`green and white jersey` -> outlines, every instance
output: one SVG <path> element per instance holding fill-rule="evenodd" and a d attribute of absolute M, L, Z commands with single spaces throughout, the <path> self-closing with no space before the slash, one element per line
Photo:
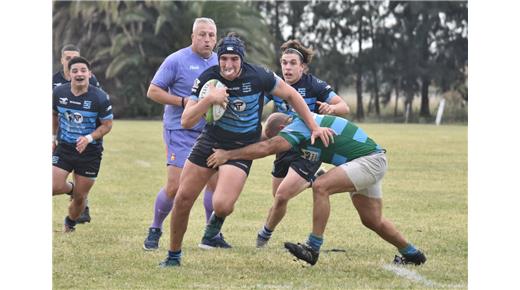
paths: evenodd
<path fill-rule="evenodd" d="M 382 150 L 380 146 L 373 141 L 364 131 L 353 123 L 341 117 L 325 115 L 313 114 L 314 119 L 319 126 L 331 128 L 335 131 L 334 143 L 330 143 L 328 147 L 325 147 L 320 139 L 316 140 L 313 146 L 310 140 L 311 132 L 302 119 L 297 116 L 293 116 L 293 121 L 277 134 L 285 139 L 296 149 L 302 152 L 302 157 L 315 162 L 320 161 L 338 166 L 359 157 L 365 156 L 377 151 Z"/>

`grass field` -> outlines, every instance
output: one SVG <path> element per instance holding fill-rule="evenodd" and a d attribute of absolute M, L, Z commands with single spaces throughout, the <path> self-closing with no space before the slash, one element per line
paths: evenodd
<path fill-rule="evenodd" d="M 61 233 L 63 219 L 67 212 L 68 197 L 64 196 L 53 197 L 53 289 L 320 289 L 361 288 L 370 289 L 439 288 L 467 288 L 468 237 L 467 230 L 467 126 L 404 125 L 390 124 L 361 124 L 368 135 L 388 150 L 389 169 L 383 183 L 385 216 L 392 220 L 406 237 L 425 252 L 429 261 L 423 266 L 394 267 L 390 263 L 397 251 L 361 224 L 347 194 L 338 194 L 331 197 L 332 210 L 322 249 L 342 248 L 346 252 L 323 252 L 317 265 L 312 268 L 293 261 L 289 253 L 283 251 L 283 241 L 302 242 L 311 230 L 312 216 L 312 194 L 308 189 L 291 201 L 285 218 L 275 231 L 268 248 L 260 250 L 255 249 L 256 232 L 263 224 L 272 201 L 270 172 L 273 158 L 269 157 L 256 161 L 233 214 L 226 219 L 223 232 L 234 248 L 230 250 L 203 251 L 197 247 L 203 232 L 205 221 L 201 195 L 194 206 L 184 241 L 182 268 L 162 269 L 157 265 L 166 256 L 169 239 L 169 217 L 165 223 L 159 251 L 149 252 L 142 251 L 142 244 L 153 216 L 153 206 L 157 192 L 165 181 L 164 149 L 162 142 L 162 124 L 158 121 L 116 121 L 112 131 L 105 139 L 105 148 L 100 175 L 89 197 L 91 210 L 92 224 L 78 225 L 75 233 L 66 235 Z"/>

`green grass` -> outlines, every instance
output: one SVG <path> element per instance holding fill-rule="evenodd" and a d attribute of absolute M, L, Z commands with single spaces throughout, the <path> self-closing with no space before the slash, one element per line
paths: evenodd
<path fill-rule="evenodd" d="M 272 201 L 270 172 L 273 158 L 269 157 L 256 161 L 233 214 L 227 218 L 223 230 L 227 240 L 235 247 L 230 250 L 204 251 L 197 248 L 204 229 L 205 221 L 201 195 L 194 206 L 184 240 L 182 268 L 160 269 L 157 264 L 165 257 L 169 240 L 169 218 L 165 221 L 159 252 L 143 252 L 142 244 L 153 216 L 153 206 L 157 192 L 165 181 L 164 148 L 162 141 L 162 124 L 158 121 L 118 121 L 114 123 L 113 131 L 105 138 L 105 148 L 100 175 L 89 197 L 91 209 L 92 224 L 78 225 L 75 233 L 66 235 L 61 233 L 63 219 L 67 211 L 68 198 L 64 196 L 53 197 L 53 289 L 64 289 L 295 289 L 383 288 L 388 289 L 419 288 L 467 288 L 468 235 L 467 230 L 467 126 L 404 125 L 388 124 L 361 124 L 365 131 L 388 151 L 389 168 L 383 183 L 385 216 L 392 220 L 406 237 L 426 253 L 429 261 L 421 267 L 407 266 L 408 270 L 415 272 L 434 284 L 423 283 L 403 278 L 384 268 L 392 259 L 397 250 L 362 225 L 347 193 L 331 196 L 332 209 L 322 249 L 341 248 L 347 252 L 322 253 L 316 266 L 308 267 L 293 261 L 291 256 L 282 249 L 284 241 L 303 241 L 311 230 L 312 218 L 312 193 L 307 189 L 290 202 L 286 217 L 276 230 L 267 249 L 257 250 L 254 246 L 257 231 L 263 224 Z"/>

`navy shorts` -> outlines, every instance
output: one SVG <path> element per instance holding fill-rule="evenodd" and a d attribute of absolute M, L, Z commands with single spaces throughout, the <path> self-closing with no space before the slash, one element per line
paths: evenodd
<path fill-rule="evenodd" d="M 219 149 L 230 150 L 244 147 L 248 145 L 256 142 L 258 140 L 242 141 L 236 141 L 228 140 L 224 141 L 214 138 L 203 132 L 198 138 L 188 158 L 191 162 L 197 165 L 202 167 L 209 168 L 207 165 L 207 159 L 213 152 L 212 148 Z M 243 170 L 248 175 L 252 164 L 252 160 L 228 160 L 225 164 L 233 165 Z"/>
<path fill-rule="evenodd" d="M 321 167 L 321 162 L 314 162 L 309 160 L 302 157 L 300 152 L 291 150 L 282 153 L 278 153 L 274 162 L 273 165 L 272 175 L 277 178 L 284 178 L 287 174 L 290 167 L 296 172 L 303 178 L 309 182 L 313 182 L 315 178 L 315 173 Z"/>
<path fill-rule="evenodd" d="M 74 171 L 75 174 L 91 178 L 96 178 L 99 172 L 103 149 L 99 146 L 93 146 L 89 144 L 83 153 L 80 154 L 75 148 L 75 144 L 69 144 L 61 143 L 57 145 L 52 157 L 52 165 L 70 172 Z"/>

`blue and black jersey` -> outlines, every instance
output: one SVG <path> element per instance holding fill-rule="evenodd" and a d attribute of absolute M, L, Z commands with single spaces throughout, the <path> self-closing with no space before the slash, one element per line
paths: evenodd
<path fill-rule="evenodd" d="M 74 96 L 71 91 L 71 83 L 62 85 L 58 86 L 53 90 L 53 112 L 58 115 L 58 128 L 57 139 L 59 143 L 64 143 L 75 144 L 78 138 L 92 133 L 96 128 L 100 126 L 100 121 L 113 119 L 112 108 L 108 95 L 102 90 L 89 84 L 88 90 L 85 94 L 78 96 Z M 94 141 L 90 144 L 97 146 L 102 146 L 102 138 Z"/>
<path fill-rule="evenodd" d="M 70 80 L 66 80 L 63 75 L 63 71 L 59 71 L 53 75 L 52 86 L 53 89 L 57 87 L 58 86 L 68 83 L 70 83 Z M 89 80 L 89 84 L 99 88 L 101 88 L 100 84 L 94 75 L 95 74 L 92 74 Z"/>
<path fill-rule="evenodd" d="M 218 139 L 224 138 L 235 140 L 246 140 L 250 141 L 259 137 L 261 133 L 261 118 L 264 102 L 265 95 L 270 94 L 276 86 L 279 79 L 273 72 L 266 68 L 260 66 L 244 63 L 242 67 L 242 71 L 239 77 L 232 81 L 224 79 L 220 74 L 220 69 L 218 65 L 210 67 L 199 76 L 195 81 L 192 91 L 191 99 L 197 101 L 202 87 L 208 80 L 216 79 L 223 83 L 228 89 L 229 101 L 225 113 L 222 118 L 211 124 L 206 124 L 204 131 Z"/>
<path fill-rule="evenodd" d="M 310 74 L 303 74 L 299 81 L 291 85 L 295 89 L 297 90 L 299 94 L 303 96 L 304 100 L 309 108 L 311 112 L 318 113 L 319 107 L 316 103 L 318 101 L 329 103 L 332 98 L 337 95 L 327 83 Z M 275 105 L 276 111 L 284 113 L 293 116 L 296 114 L 293 108 L 284 100 L 276 96 L 268 95 L 265 101 L 266 103 L 273 100 Z"/>

